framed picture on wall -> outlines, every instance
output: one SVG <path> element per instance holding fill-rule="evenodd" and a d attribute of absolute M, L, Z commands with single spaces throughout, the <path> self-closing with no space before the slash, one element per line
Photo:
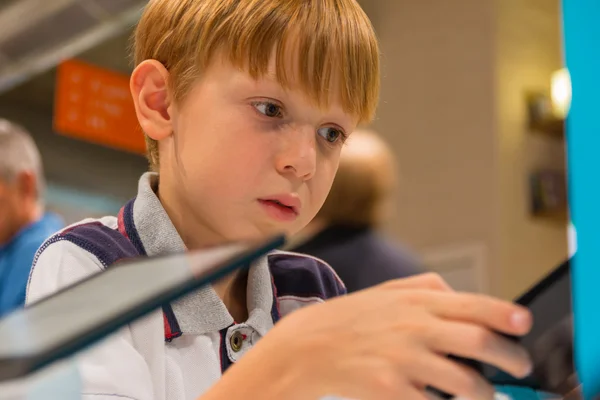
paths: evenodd
<path fill-rule="evenodd" d="M 567 222 L 567 209 L 566 178 L 564 172 L 545 169 L 533 172 L 530 176 L 530 211 L 533 216 L 557 219 L 561 221 Z"/>

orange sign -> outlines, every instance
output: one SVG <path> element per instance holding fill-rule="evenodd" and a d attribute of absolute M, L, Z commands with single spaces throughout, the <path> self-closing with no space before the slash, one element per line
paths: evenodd
<path fill-rule="evenodd" d="M 75 60 L 69 60 L 60 64 L 57 71 L 56 93 L 54 113 L 54 129 L 63 135 L 111 147 L 136 153 L 145 153 L 145 143 L 143 134 L 136 117 L 133 101 L 130 93 L 128 76 L 97 67 Z"/>

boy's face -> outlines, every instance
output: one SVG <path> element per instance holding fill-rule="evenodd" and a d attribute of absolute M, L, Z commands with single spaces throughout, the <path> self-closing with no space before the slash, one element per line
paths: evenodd
<path fill-rule="evenodd" d="M 138 68 L 134 74 L 132 84 L 140 121 L 148 135 L 160 141 L 160 198 L 175 225 L 186 242 L 250 239 L 281 232 L 292 234 L 304 227 L 315 215 L 325 200 L 333 181 L 344 140 L 356 127 L 356 118 L 344 112 L 335 98 L 326 109 L 322 109 L 308 99 L 300 89 L 284 90 L 274 76 L 275 66 L 273 62 L 267 75 L 257 81 L 244 71 L 234 68 L 229 62 L 215 62 L 180 104 L 170 103 L 158 76 L 168 74 L 158 64 Z M 139 103 L 142 97 L 159 114 L 146 119 Z M 151 86 L 144 95 L 143 84 Z M 145 80 L 143 68 L 149 69 Z M 134 89 L 139 82 L 139 93 Z"/>

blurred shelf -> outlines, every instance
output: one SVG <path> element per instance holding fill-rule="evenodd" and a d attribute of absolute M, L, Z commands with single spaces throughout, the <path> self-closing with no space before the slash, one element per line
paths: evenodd
<path fill-rule="evenodd" d="M 548 119 L 544 120 L 530 121 L 529 124 L 529 130 L 537 134 L 540 134 L 554 139 L 563 140 L 565 139 L 565 121 L 560 119 Z"/>
<path fill-rule="evenodd" d="M 546 210 L 534 211 L 531 215 L 535 220 L 551 222 L 567 226 L 569 221 L 568 209 L 565 207 L 560 209 L 550 210 Z"/>

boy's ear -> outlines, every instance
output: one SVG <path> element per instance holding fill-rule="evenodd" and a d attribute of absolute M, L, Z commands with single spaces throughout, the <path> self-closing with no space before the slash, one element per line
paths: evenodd
<path fill-rule="evenodd" d="M 138 120 L 145 134 L 157 141 L 165 138 L 172 134 L 173 130 L 172 123 L 172 119 L 170 114 L 172 102 L 171 95 L 169 88 L 169 72 L 161 63 L 155 60 L 145 60 L 137 66 L 132 74 L 130 81 L 130 88 L 132 95 Z"/>

